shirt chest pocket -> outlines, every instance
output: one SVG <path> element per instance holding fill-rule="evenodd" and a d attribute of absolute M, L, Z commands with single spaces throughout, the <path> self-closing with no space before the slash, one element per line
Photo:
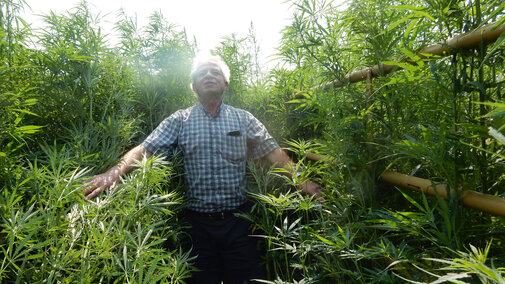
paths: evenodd
<path fill-rule="evenodd" d="M 242 161 L 246 159 L 247 150 L 246 145 L 246 141 L 244 135 L 238 130 L 233 130 L 224 133 L 224 137 L 223 141 L 222 152 L 223 157 L 231 162 L 238 162 Z"/>

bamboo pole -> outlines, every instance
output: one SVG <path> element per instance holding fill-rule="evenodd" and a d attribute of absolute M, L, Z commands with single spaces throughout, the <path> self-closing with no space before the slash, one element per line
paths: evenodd
<path fill-rule="evenodd" d="M 309 160 L 318 161 L 324 160 L 326 161 L 330 161 L 332 160 L 331 157 L 324 155 L 314 153 L 310 152 L 308 152 L 307 154 L 306 152 L 306 156 Z"/>
<path fill-rule="evenodd" d="M 480 28 L 447 40 L 442 43 L 436 43 L 421 49 L 417 54 L 422 60 L 434 56 L 446 56 L 457 53 L 459 50 L 477 48 L 482 44 L 488 44 L 496 41 L 505 30 L 505 23 L 493 28 L 497 24 L 493 23 Z M 443 184 L 435 185 L 429 180 L 388 171 L 383 173 L 380 177 L 387 182 L 408 189 L 423 192 L 427 194 L 433 195 L 437 194 L 447 200 L 449 194 L 454 193 L 453 189 L 447 189 L 447 185 Z M 499 197 L 470 190 L 463 190 L 459 197 L 460 202 L 465 206 L 495 215 L 505 217 L 505 199 Z M 365 80 L 371 81 L 371 77 L 376 77 L 382 74 L 386 75 L 395 70 L 402 69 L 395 65 L 380 64 L 372 67 L 354 72 L 346 76 L 344 80 L 336 80 L 323 86 L 324 90 L 341 87 L 349 83 L 353 83 Z M 330 162 L 333 160 L 327 156 L 313 153 L 307 153 L 307 158 L 313 160 Z M 412 60 L 405 60 L 412 65 L 417 63 Z"/>
<path fill-rule="evenodd" d="M 495 42 L 505 30 L 505 24 L 500 25 L 493 30 L 495 23 L 493 23 L 447 40 L 445 42 L 433 44 L 421 49 L 417 54 L 422 59 L 434 56 L 447 56 L 456 53 L 460 50 L 478 48 L 481 43 L 488 44 Z M 372 67 L 357 71 L 354 72 L 348 75 L 342 80 L 336 80 L 323 86 L 324 90 L 341 87 L 347 84 L 362 81 L 367 79 L 369 73 L 373 78 L 382 75 L 390 74 L 393 70 L 400 70 L 401 68 L 395 65 L 379 64 Z M 405 61 L 411 64 L 417 64 L 412 60 L 407 60 Z"/>
<path fill-rule="evenodd" d="M 390 171 L 386 171 L 380 176 L 382 180 L 389 183 L 406 189 L 423 192 L 430 195 L 437 195 L 437 194 L 445 199 L 448 199 L 449 194 L 453 194 L 455 190 L 451 189 L 448 190 L 446 184 L 439 184 L 435 185 L 429 180 Z M 505 199 L 497 196 L 482 193 L 471 190 L 465 190 L 460 193 L 459 199 L 460 203 L 468 207 L 497 216 L 505 217 Z M 319 154 L 311 153 L 307 153 L 306 157 L 311 160 L 331 162 L 333 159 L 331 157 Z"/>
<path fill-rule="evenodd" d="M 448 190 L 446 184 L 438 184 L 434 186 L 432 182 L 429 180 L 398 173 L 386 171 L 381 176 L 382 180 L 403 188 L 423 192 L 427 194 L 433 195 L 437 194 L 445 199 L 448 199 L 448 193 L 453 194 L 455 190 L 451 189 Z M 470 190 L 465 190 L 460 193 L 459 199 L 460 203 L 468 207 L 472 208 L 498 216 L 505 217 L 505 199 L 499 197 Z"/>

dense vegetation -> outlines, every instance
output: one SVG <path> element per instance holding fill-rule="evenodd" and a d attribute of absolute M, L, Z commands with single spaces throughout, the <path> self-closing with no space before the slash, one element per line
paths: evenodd
<path fill-rule="evenodd" d="M 352 0 L 341 10 L 330 1 L 292 0 L 295 10 L 291 26 L 286 26 L 278 51 L 279 66 L 265 73 L 258 59 L 258 49 L 253 28 L 249 35 L 225 37 L 215 52 L 227 61 L 233 74 L 225 102 L 252 111 L 291 154 L 304 174 L 296 181 L 286 180 L 274 170 L 250 164 L 250 194 L 257 202 L 254 213 L 245 217 L 254 221 L 265 241 L 267 267 L 271 283 L 505 283 L 505 219 L 467 208 L 458 203 L 458 194 L 465 188 L 505 198 L 504 101 L 505 34 L 494 43 L 445 57 L 421 59 L 415 54 L 420 48 L 491 23 L 503 24 L 505 3 L 499 0 L 401 0 Z M 189 89 L 190 62 L 198 45 L 188 40 L 184 30 L 163 17 L 161 12 L 153 13 L 146 27 L 138 27 L 134 19 L 123 13 L 115 28 L 121 40 L 112 47 L 100 28 L 100 19 L 84 2 L 66 13 L 44 15 L 45 29 L 33 30 L 18 16 L 25 7 L 23 0 L 0 0 L 0 281 L 8 283 L 57 282 L 129 282 L 182 282 L 192 273 L 191 258 L 177 246 L 181 230 L 177 215 L 184 201 L 180 161 L 155 158 L 139 161 L 139 168 L 123 179 L 123 183 L 92 201 L 84 202 L 80 195 L 85 180 L 113 165 L 126 150 L 140 142 L 162 119 L 174 111 L 194 104 L 196 99 Z M 402 191 L 378 179 L 386 168 L 447 184 L 456 191 L 448 200 Z M 398 64 L 402 70 L 364 82 L 324 90 L 312 87 L 345 78 L 345 74 L 381 63 Z M 299 194 L 294 186 L 310 177 L 329 190 L 324 206 Z M 308 151 L 328 154 L 332 162 L 311 162 L 305 157 Z M 405 64 L 402 57 L 417 64 Z"/>

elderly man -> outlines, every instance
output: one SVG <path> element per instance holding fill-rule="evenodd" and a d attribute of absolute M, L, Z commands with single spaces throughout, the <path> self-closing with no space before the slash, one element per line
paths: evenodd
<path fill-rule="evenodd" d="M 193 254 L 197 256 L 195 266 L 200 270 L 193 275 L 191 283 L 244 283 L 253 279 L 266 278 L 257 247 L 257 239 L 250 237 L 250 222 L 235 216 L 234 213 L 251 209 L 244 190 L 246 185 L 246 164 L 248 156 L 257 159 L 263 158 L 279 167 L 283 167 L 294 174 L 291 160 L 258 120 L 248 112 L 222 103 L 223 94 L 228 87 L 229 77 L 229 69 L 220 58 L 211 56 L 205 58 L 195 59 L 191 75 L 192 79 L 192 88 L 199 100 L 199 104 L 184 110 L 179 110 L 164 120 L 142 143 L 125 154 L 119 163 L 104 173 L 93 177 L 84 193 L 87 199 L 93 198 L 119 181 L 120 177 L 131 170 L 135 160 L 139 160 L 145 155 L 162 154 L 169 157 L 176 148 L 182 152 L 185 175 L 186 193 L 188 200 L 183 218 L 192 226 L 189 230 L 190 244 Z M 321 187 L 315 183 L 308 181 L 301 186 L 302 192 L 324 201 L 320 193 Z"/>

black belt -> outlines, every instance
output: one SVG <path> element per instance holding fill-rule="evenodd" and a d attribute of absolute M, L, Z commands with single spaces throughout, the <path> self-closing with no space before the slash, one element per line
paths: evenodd
<path fill-rule="evenodd" d="M 235 213 L 244 212 L 248 211 L 251 207 L 252 206 L 248 201 L 240 206 L 234 209 L 215 212 L 201 212 L 190 210 L 186 210 L 186 213 L 191 215 L 196 216 L 206 217 L 210 219 L 221 219 L 219 220 L 225 219 L 234 215 Z"/>

